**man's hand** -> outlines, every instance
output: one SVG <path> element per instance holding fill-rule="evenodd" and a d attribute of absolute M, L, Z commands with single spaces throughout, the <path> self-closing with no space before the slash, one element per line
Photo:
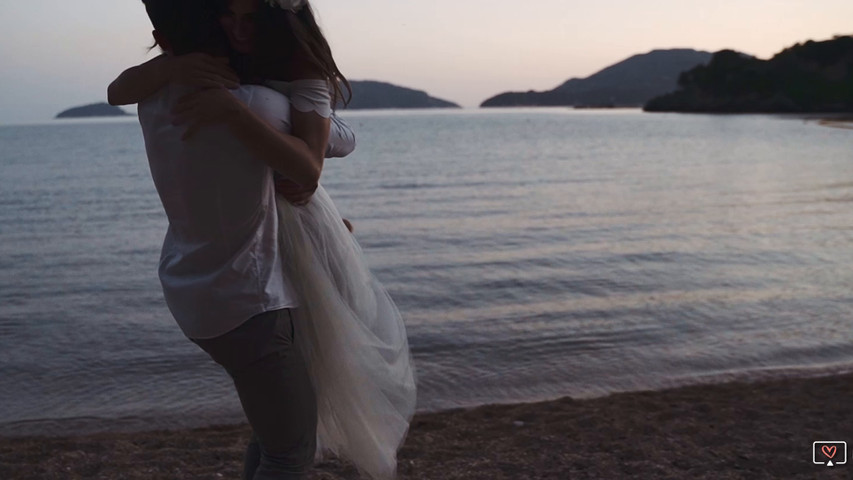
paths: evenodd
<path fill-rule="evenodd" d="M 202 126 L 235 120 L 245 106 L 224 88 L 212 88 L 183 96 L 172 111 L 174 125 L 188 125 L 187 129 L 183 135 L 182 140 L 188 139 Z"/>
<path fill-rule="evenodd" d="M 174 56 L 168 56 L 168 68 L 170 80 L 175 83 L 192 87 L 213 88 L 228 88 L 232 89 L 240 87 L 239 78 L 230 67 L 228 57 L 215 57 L 202 53 L 191 53 L 186 55 Z"/>
<path fill-rule="evenodd" d="M 277 178 L 275 182 L 275 189 L 277 193 L 281 195 L 290 203 L 299 206 L 306 205 L 309 201 L 319 185 L 315 184 L 312 186 L 303 186 L 287 179 L 281 178 Z"/>

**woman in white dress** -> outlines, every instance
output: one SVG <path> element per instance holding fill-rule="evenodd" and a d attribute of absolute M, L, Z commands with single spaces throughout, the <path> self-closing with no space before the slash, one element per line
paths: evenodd
<path fill-rule="evenodd" d="M 416 404 L 416 376 L 402 317 L 385 289 L 370 272 L 361 249 L 321 184 L 301 186 L 281 178 L 276 184 L 296 205 L 277 194 L 280 240 L 288 274 L 299 292 L 300 307 L 294 311 L 295 341 L 304 356 L 318 401 L 317 460 L 321 460 L 329 452 L 353 462 L 362 473 L 379 480 L 396 477 L 396 454 L 405 439 Z M 241 77 L 280 91 L 291 99 L 290 125 L 280 127 L 317 149 L 325 149 L 330 127 L 341 129 L 342 122 L 333 115 L 333 107 L 343 96 L 341 85 L 350 87 L 336 66 L 327 43 L 315 21 L 311 8 L 305 0 L 224 0 L 221 22 L 235 53 L 232 63 L 240 70 Z M 234 79 L 228 69 L 198 55 L 186 59 L 184 67 L 169 70 L 145 64 L 125 72 L 123 85 L 143 85 L 149 92 L 172 80 L 170 72 L 194 72 L 200 85 L 209 81 L 211 86 L 230 86 Z M 227 110 L 228 95 L 198 93 L 179 105 L 180 120 L 190 124 L 189 133 L 199 124 L 218 121 Z M 137 102 L 142 92 L 126 86 L 125 90 Z M 208 67 L 191 69 L 204 63 Z"/>

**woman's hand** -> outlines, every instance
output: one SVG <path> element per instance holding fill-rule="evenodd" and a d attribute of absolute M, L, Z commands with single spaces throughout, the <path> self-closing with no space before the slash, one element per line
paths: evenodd
<path fill-rule="evenodd" d="M 181 98 L 172 111 L 173 118 L 172 125 L 188 125 L 181 140 L 189 139 L 201 126 L 228 122 L 236 119 L 246 107 L 233 95 L 223 88 L 212 88 L 186 95 Z"/>
<path fill-rule="evenodd" d="M 240 84 L 238 75 L 230 68 L 228 57 L 215 57 L 202 53 L 190 53 L 185 55 L 168 56 L 170 80 L 175 83 L 188 86 L 207 88 L 238 88 Z"/>

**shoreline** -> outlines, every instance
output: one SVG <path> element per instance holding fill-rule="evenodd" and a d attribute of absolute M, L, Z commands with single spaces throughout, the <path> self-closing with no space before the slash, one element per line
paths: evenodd
<path fill-rule="evenodd" d="M 665 390 L 620 393 L 580 401 L 569 397 L 543 402 L 489 405 L 416 414 L 399 457 L 399 479 L 451 479 L 682 478 L 840 478 L 850 478 L 847 464 L 831 469 L 811 464 L 812 441 L 843 440 L 853 443 L 853 374 L 688 386 Z M 131 433 L 107 433 L 77 436 L 0 438 L 0 479 L 124 478 L 129 479 L 183 479 L 240 478 L 243 448 L 250 432 L 246 424 L 186 430 Z M 317 463 L 310 480 L 358 479 L 352 466 L 334 459 Z"/>
<path fill-rule="evenodd" d="M 853 116 L 841 116 L 843 117 L 831 118 L 822 118 L 818 120 L 818 125 L 834 128 L 849 129 L 853 129 Z"/>
<path fill-rule="evenodd" d="M 543 395 L 512 399 L 494 399 L 488 402 L 440 404 L 429 408 L 417 408 L 415 416 L 435 414 L 459 410 L 467 410 L 487 406 L 506 406 L 547 402 L 570 398 L 579 401 L 596 400 L 619 394 L 667 391 L 690 387 L 710 386 L 737 383 L 749 384 L 783 380 L 809 379 L 832 376 L 853 375 L 853 363 L 843 362 L 821 365 L 754 368 L 749 370 L 710 372 L 685 376 L 678 376 L 634 383 L 625 383 L 592 389 L 583 389 L 561 394 Z M 214 428 L 236 427 L 245 423 L 245 417 L 237 404 L 237 409 L 229 413 L 220 412 L 216 414 L 193 412 L 194 421 L 186 421 L 186 414 L 158 414 L 148 417 L 133 416 L 113 418 L 93 417 L 78 417 L 31 419 L 0 424 L 0 441 L 5 439 L 85 437 L 99 435 L 130 435 L 157 432 L 161 433 L 193 431 Z"/>

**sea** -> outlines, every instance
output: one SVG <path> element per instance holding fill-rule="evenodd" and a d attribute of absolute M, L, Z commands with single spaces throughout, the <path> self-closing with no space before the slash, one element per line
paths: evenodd
<path fill-rule="evenodd" d="M 416 370 L 419 412 L 487 404 L 545 400 L 559 397 L 590 398 L 623 391 L 654 390 L 692 384 L 828 375 L 853 371 L 853 132 L 797 116 L 648 114 L 637 110 L 581 110 L 545 108 L 341 112 L 357 133 L 358 147 L 348 158 L 327 160 L 322 181 L 344 216 L 350 219 L 374 274 L 383 282 L 403 313 Z M 106 431 L 185 428 L 244 421 L 237 398 L 228 376 L 180 332 L 165 304 L 156 271 L 167 222 L 151 178 L 138 122 L 132 118 L 0 126 L 0 436 L 59 435 Z"/>

